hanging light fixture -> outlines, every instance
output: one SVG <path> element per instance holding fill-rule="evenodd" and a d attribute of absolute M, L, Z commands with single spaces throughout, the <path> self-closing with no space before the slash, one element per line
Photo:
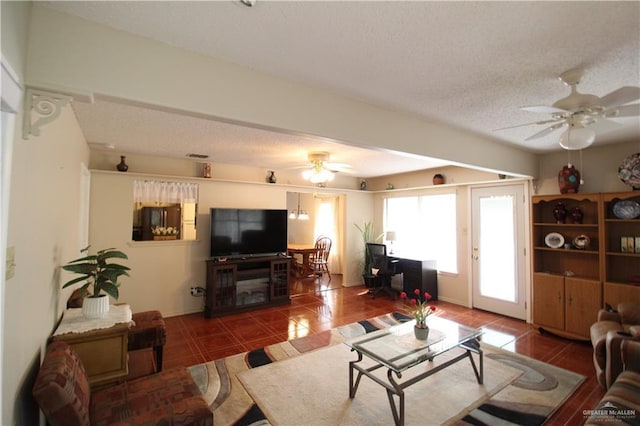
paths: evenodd
<path fill-rule="evenodd" d="M 302 173 L 304 179 L 316 184 L 324 184 L 334 179 L 334 172 L 333 172 L 325 167 L 329 157 L 329 152 L 313 152 L 308 154 L 308 157 L 312 167 Z"/>
<path fill-rule="evenodd" d="M 589 147 L 595 140 L 595 133 L 593 129 L 585 127 L 585 123 L 580 122 L 576 123 L 571 119 L 567 130 L 561 135 L 559 143 L 561 147 L 567 150 L 580 150 Z"/>
<path fill-rule="evenodd" d="M 289 214 L 289 219 L 291 219 L 296 220 L 294 219 L 303 220 L 307 220 L 309 219 L 309 215 L 306 211 L 301 209 L 300 204 L 300 193 L 297 193 L 298 197 L 298 199 L 297 210 L 292 210 Z"/>

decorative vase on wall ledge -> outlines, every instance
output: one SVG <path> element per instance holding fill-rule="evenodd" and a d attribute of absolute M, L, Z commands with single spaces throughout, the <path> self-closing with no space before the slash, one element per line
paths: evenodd
<path fill-rule="evenodd" d="M 577 193 L 580 185 L 580 172 L 570 163 L 562 168 L 559 172 L 558 177 L 558 183 L 561 194 L 573 193 Z"/>
<path fill-rule="evenodd" d="M 128 166 L 125 161 L 126 157 L 124 156 L 120 156 L 121 160 L 120 163 L 118 163 L 116 167 L 118 171 L 122 172 L 126 172 L 128 170 Z"/>

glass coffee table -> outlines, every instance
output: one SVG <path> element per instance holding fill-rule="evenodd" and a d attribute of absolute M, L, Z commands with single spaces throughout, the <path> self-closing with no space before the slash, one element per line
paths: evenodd
<path fill-rule="evenodd" d="M 483 384 L 483 353 L 478 342 L 483 331 L 464 326 L 436 316 L 432 316 L 427 320 L 430 329 L 428 341 L 417 340 L 414 335 L 414 320 L 347 340 L 345 344 L 358 354 L 358 359 L 349 363 L 349 397 L 354 398 L 362 376 L 366 376 L 385 388 L 396 425 L 404 425 L 404 389 L 461 360 L 468 358 L 479 384 Z M 400 381 L 403 372 L 426 361 L 433 362 L 434 358 L 454 348 L 464 349 L 462 353 L 432 366 L 427 370 L 407 380 Z M 387 381 L 371 373 L 380 368 L 387 368 Z M 373 366 L 366 368 L 359 364 L 365 356 L 376 362 Z M 478 358 L 478 366 L 473 357 L 474 352 Z M 358 372 L 354 381 L 354 369 Z M 393 395 L 398 397 L 397 405 Z"/>

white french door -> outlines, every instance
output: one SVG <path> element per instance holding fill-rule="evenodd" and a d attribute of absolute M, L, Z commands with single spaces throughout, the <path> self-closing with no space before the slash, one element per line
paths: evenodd
<path fill-rule="evenodd" d="M 472 305 L 477 308 L 520 319 L 526 319 L 526 265 L 525 242 L 525 192 L 523 184 L 478 188 L 471 189 L 472 227 Z"/>

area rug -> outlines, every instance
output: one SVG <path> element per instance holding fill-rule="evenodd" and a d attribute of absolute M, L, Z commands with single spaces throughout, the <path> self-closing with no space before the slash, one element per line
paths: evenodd
<path fill-rule="evenodd" d="M 404 314 L 392 313 L 331 330 L 326 332 L 266 347 L 261 349 L 190 367 L 190 371 L 214 411 L 214 425 L 323 425 L 392 424 L 393 420 L 385 390 L 365 377 L 362 380 L 355 399 L 348 398 L 348 361 L 356 358 L 343 343 L 345 339 L 396 324 L 408 319 Z M 468 360 L 464 360 L 406 389 L 407 425 L 454 424 L 498 424 L 498 418 L 501 424 L 542 424 L 573 392 L 585 377 L 556 367 L 483 344 L 485 352 L 485 385 L 478 385 Z M 357 416 L 367 411 L 366 419 Z M 278 403 L 288 409 L 278 408 Z"/>
<path fill-rule="evenodd" d="M 240 373 L 239 380 L 264 413 L 271 424 L 278 425 L 392 425 L 394 421 L 385 388 L 363 376 L 354 399 L 348 397 L 348 363 L 357 358 L 346 345 L 338 345 Z M 522 371 L 485 357 L 484 368 L 484 385 L 478 385 L 474 372 L 467 358 L 405 389 L 405 425 L 443 424 L 469 407 L 475 407 L 518 378 Z M 409 379 L 415 373 L 443 361 L 449 355 L 458 354 L 463 351 L 451 350 L 435 361 L 409 370 L 403 374 L 403 380 Z M 378 369 L 376 376 L 386 382 L 386 370 Z M 374 365 L 365 358 L 363 366 Z"/>

